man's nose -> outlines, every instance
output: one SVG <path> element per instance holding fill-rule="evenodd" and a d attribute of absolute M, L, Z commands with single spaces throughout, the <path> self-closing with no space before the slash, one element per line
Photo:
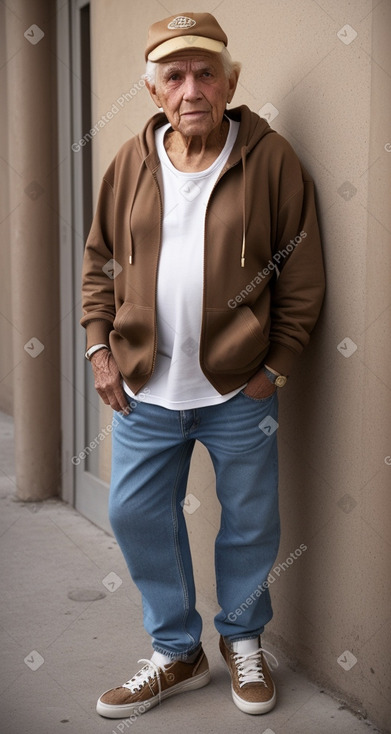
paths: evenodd
<path fill-rule="evenodd" d="M 185 79 L 184 86 L 184 99 L 191 101 L 200 97 L 200 94 L 198 82 L 192 75 L 188 75 Z"/>

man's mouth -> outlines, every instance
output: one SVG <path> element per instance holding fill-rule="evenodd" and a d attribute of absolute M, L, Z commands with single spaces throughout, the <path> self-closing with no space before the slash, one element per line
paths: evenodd
<path fill-rule="evenodd" d="M 195 111 L 190 111 L 181 113 L 181 116 L 186 116 L 190 117 L 194 116 L 198 116 L 202 115 L 207 114 L 207 111 L 203 110 L 193 110 Z"/>

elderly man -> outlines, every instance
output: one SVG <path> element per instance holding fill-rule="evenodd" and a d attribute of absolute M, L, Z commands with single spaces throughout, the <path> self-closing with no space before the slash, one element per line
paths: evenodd
<path fill-rule="evenodd" d="M 97 392 L 117 413 L 113 434 L 112 471 L 109 506 L 110 521 L 134 581 L 142 595 L 145 628 L 152 639 L 153 654 L 129 681 L 101 695 L 96 709 L 103 717 L 120 718 L 142 713 L 169 696 L 206 685 L 210 678 L 208 663 L 201 645 L 202 620 L 197 610 L 191 557 L 183 510 L 191 455 L 196 439 L 208 449 L 215 470 L 217 495 L 221 506 L 221 525 L 214 545 L 217 594 L 220 610 L 215 619 L 222 654 L 231 673 L 233 702 L 244 712 L 258 715 L 271 710 L 277 698 L 260 637 L 272 614 L 267 579 L 279 549 L 279 528 L 277 477 L 277 390 L 282 388 L 318 317 L 324 292 L 324 277 L 312 182 L 288 143 L 246 106 L 227 110 L 236 89 L 240 66 L 228 54 L 226 35 L 212 14 L 190 13 L 161 20 L 150 27 L 146 51 L 148 91 L 161 111 L 148 121 L 142 133 L 124 144 L 104 175 L 95 217 L 86 246 L 83 275 L 83 324 L 87 331 L 87 358 L 91 359 Z"/>

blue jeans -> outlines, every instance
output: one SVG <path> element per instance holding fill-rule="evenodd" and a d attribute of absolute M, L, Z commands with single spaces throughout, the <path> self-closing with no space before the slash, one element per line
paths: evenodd
<path fill-rule="evenodd" d="M 151 638 L 154 649 L 175 659 L 185 660 L 200 647 L 202 621 L 197 609 L 192 563 L 183 507 L 191 457 L 196 438 L 207 448 L 214 466 L 217 496 L 221 505 L 221 525 L 215 541 L 215 566 L 217 595 L 220 611 L 215 618 L 215 625 L 219 633 L 232 641 L 259 636 L 272 615 L 267 578 L 277 555 L 279 540 L 277 433 L 276 426 L 278 407 L 277 393 L 259 401 L 239 392 L 235 397 L 222 404 L 184 411 L 175 411 L 140 401 L 129 415 L 114 414 L 112 438 L 112 474 L 109 504 L 110 521 L 133 580 L 142 594 L 144 625 Z"/>

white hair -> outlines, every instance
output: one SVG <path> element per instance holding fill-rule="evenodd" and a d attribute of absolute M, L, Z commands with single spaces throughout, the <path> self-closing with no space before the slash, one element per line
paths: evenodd
<path fill-rule="evenodd" d="M 216 54 L 221 60 L 226 77 L 229 79 L 232 73 L 235 72 L 239 74 L 241 67 L 241 63 L 233 61 L 228 49 L 225 46 L 220 53 Z M 156 85 L 156 74 L 159 63 L 148 60 L 146 66 L 146 70 L 143 78 L 151 84 Z M 161 63 L 165 63 L 163 59 Z"/>

